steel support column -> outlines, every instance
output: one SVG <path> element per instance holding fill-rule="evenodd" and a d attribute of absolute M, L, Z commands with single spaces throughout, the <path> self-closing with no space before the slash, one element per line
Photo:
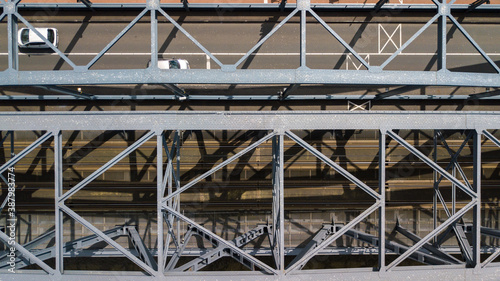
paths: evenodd
<path fill-rule="evenodd" d="M 7 13 L 8 35 L 8 66 L 10 70 L 18 70 L 19 68 L 18 48 L 17 43 L 17 19 L 13 13 Z M 10 1 L 3 5 L 13 5 L 16 9 L 16 5 Z"/>
<path fill-rule="evenodd" d="M 156 148 L 157 156 L 156 154 L 157 186 L 157 250 L 158 248 L 157 265 L 158 275 L 163 276 L 164 272 L 165 264 L 163 248 L 164 250 L 164 227 L 162 205 L 162 200 L 164 196 L 163 158 L 163 144 L 164 136 L 163 131 L 155 131 L 156 139 Z M 168 172 L 168 167 L 165 173 L 166 175 Z M 165 243 L 168 244 L 169 240 Z"/>
<path fill-rule="evenodd" d="M 482 173 L 481 154 L 481 140 L 482 134 L 480 130 L 475 130 L 473 148 L 473 189 L 477 196 L 476 199 L 476 204 L 473 209 L 473 243 L 472 247 L 473 251 L 472 255 L 473 265 L 478 271 L 481 267 L 481 177 Z"/>
<path fill-rule="evenodd" d="M 379 162 L 379 184 L 380 202 L 380 206 L 378 210 L 379 214 L 379 241 L 378 268 L 380 272 L 385 272 L 386 263 L 385 259 L 386 239 L 386 216 L 385 212 L 386 196 L 386 138 L 386 130 L 379 130 L 379 156 L 378 154 Z"/>
<path fill-rule="evenodd" d="M 438 179 L 438 175 L 439 175 L 437 171 L 433 169 L 433 204 L 432 212 L 433 216 L 433 229 L 437 229 L 438 213 L 437 207 L 438 195 L 438 190 L 439 186 Z M 433 159 L 436 164 L 437 162 L 437 130 L 433 130 Z M 433 237 L 433 242 L 437 244 L 438 241 L 437 237 Z"/>
<path fill-rule="evenodd" d="M 273 138 L 273 164 L 272 162 L 273 170 L 273 207 L 272 211 L 273 221 L 271 232 L 272 232 L 272 240 L 271 245 L 274 256 L 276 267 L 279 273 L 283 273 L 285 269 L 284 256 L 284 132 L 275 132 L 276 134 Z"/>
<path fill-rule="evenodd" d="M 158 24 L 157 11 L 156 9 L 152 9 L 150 10 L 151 32 L 151 60 L 150 67 L 157 68 L 158 66 Z M 153 0 L 149 0 L 150 4 L 148 5 L 153 6 L 159 2 L 154 0 Z"/>
<path fill-rule="evenodd" d="M 443 72 L 447 70 L 446 58 L 447 54 L 447 17 L 449 14 L 449 6 L 446 0 L 441 0 L 438 6 L 439 19 L 438 26 L 438 66 L 437 64 L 438 71 L 443 71 Z"/>
<path fill-rule="evenodd" d="M 303 9 L 302 11 L 301 9 L 300 24 L 300 67 L 303 68 L 307 68 L 306 61 L 306 28 L 307 10 Z"/>
<path fill-rule="evenodd" d="M 53 132 L 54 138 L 54 162 L 55 192 L 54 196 L 55 200 L 54 205 L 55 203 L 55 257 L 56 271 L 62 274 L 64 272 L 63 253 L 64 255 L 63 244 L 64 244 L 63 237 L 63 213 L 60 207 L 60 199 L 63 193 L 63 160 L 62 137 L 62 132 L 60 131 Z"/>

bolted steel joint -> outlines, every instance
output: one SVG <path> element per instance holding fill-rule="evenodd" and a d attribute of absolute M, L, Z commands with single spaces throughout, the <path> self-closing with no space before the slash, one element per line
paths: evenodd
<path fill-rule="evenodd" d="M 450 5 L 446 4 L 441 4 L 439 7 L 439 14 L 443 16 L 447 16 L 452 14 L 451 13 Z"/>
<path fill-rule="evenodd" d="M 310 8 L 310 0 L 297 0 L 297 8 L 300 10 L 309 10 Z"/>
<path fill-rule="evenodd" d="M 147 0 L 146 7 L 150 10 L 156 10 L 160 8 L 160 5 L 159 0 Z"/>
<path fill-rule="evenodd" d="M 17 5 L 13 2 L 6 2 L 8 3 L 4 3 L 3 7 L 5 15 L 6 14 L 12 14 L 16 13 L 17 7 Z"/>

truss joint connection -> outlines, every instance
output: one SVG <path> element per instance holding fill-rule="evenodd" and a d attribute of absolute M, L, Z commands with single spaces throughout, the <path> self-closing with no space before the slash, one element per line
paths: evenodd
<path fill-rule="evenodd" d="M 158 10 L 160 8 L 160 4 L 159 0 L 147 0 L 146 6 L 148 10 Z"/>
<path fill-rule="evenodd" d="M 8 15 L 9 14 L 13 14 L 17 13 L 17 6 L 15 2 L 7 2 L 3 4 L 4 13 Z"/>

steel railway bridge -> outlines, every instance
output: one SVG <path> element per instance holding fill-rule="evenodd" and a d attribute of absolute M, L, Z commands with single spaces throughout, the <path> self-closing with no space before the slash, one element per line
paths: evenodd
<path fill-rule="evenodd" d="M 496 2 L 460 4 L 436 1 L 416 4 L 395 4 L 382 1 L 372 4 L 320 4 L 307 0 L 269 4 L 229 4 L 165 3 L 155 0 L 137 4 L 67 3 L 25 3 L 18 1 L 2 1 L 0 19 L 5 28 L 6 56 L 0 78 L 2 89 L 16 88 L 43 89 L 49 94 L 7 94 L 0 97 L 6 103 L 24 102 L 32 106 L 52 100 L 63 106 L 75 102 L 140 101 L 189 103 L 194 101 L 247 102 L 282 102 L 373 101 L 389 99 L 423 103 L 482 101 L 489 111 L 332 111 L 328 110 L 276 111 L 153 111 L 69 111 L 40 111 L 0 112 L 2 205 L 0 280 L 182 280 L 205 279 L 258 280 L 393 280 L 412 279 L 496 280 L 500 275 L 498 264 L 500 231 L 498 227 L 499 137 L 500 113 L 486 104 L 497 100 L 500 77 L 498 47 L 483 49 L 455 15 L 497 18 L 500 7 Z M 103 11 L 137 13 L 136 17 L 87 63 L 75 62 L 75 54 L 57 48 L 35 29 L 27 14 L 40 9 L 92 13 Z M 199 41 L 170 14 L 215 11 L 229 14 L 263 12 L 285 16 L 233 64 L 225 61 Z M 335 24 L 328 24 L 323 18 L 330 13 L 338 15 L 344 12 L 364 14 L 397 13 L 431 14 L 430 19 L 399 45 L 387 34 L 397 49 L 375 64 L 337 32 Z M 169 70 L 159 69 L 159 19 L 169 23 L 192 42 L 215 67 Z M 246 68 L 245 61 L 259 53 L 261 47 L 294 19 L 298 22 L 299 66 L 286 69 Z M 104 69 L 95 66 L 136 24 L 148 21 L 150 34 L 149 67 Z M 318 69 L 309 64 L 308 33 L 312 21 L 323 28 L 344 50 L 338 57 L 355 61 L 359 67 L 353 69 Z M 375 95 L 302 94 L 299 88 L 305 85 L 333 87 L 461 87 L 467 89 L 486 89 L 484 93 L 463 95 L 403 95 L 397 90 Z M 16 44 L 19 23 L 34 31 L 69 69 L 38 70 L 30 65 Z M 437 27 L 435 68 L 414 71 L 410 65 L 388 66 L 432 26 Z M 450 27 L 461 33 L 485 64 L 460 72 L 447 66 Z M 269 94 L 192 94 L 183 87 L 207 85 L 287 86 L 280 92 Z M 119 95 L 105 93 L 108 85 L 165 85 L 169 94 Z M 99 93 L 85 93 L 74 88 L 86 86 L 103 87 Z M 351 109 L 371 109 L 354 103 Z"/>

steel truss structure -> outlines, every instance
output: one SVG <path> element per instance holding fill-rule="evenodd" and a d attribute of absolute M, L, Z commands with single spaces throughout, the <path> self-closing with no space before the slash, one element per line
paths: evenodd
<path fill-rule="evenodd" d="M 36 86 L 67 85 L 139 84 L 234 84 L 290 84 L 292 89 L 297 85 L 308 84 L 378 85 L 383 86 L 395 85 L 436 86 L 461 86 L 500 87 L 500 66 L 490 58 L 456 19 L 452 14 L 452 10 L 468 8 L 468 5 L 454 5 L 455 1 L 450 2 L 433 0 L 434 6 L 430 5 L 417 6 L 413 5 L 392 5 L 390 9 L 422 9 L 435 10 L 436 14 L 405 43 L 380 65 L 371 65 L 357 52 L 330 26 L 316 13 L 314 9 L 328 9 L 326 5 L 311 5 L 310 0 L 298 0 L 296 5 L 287 4 L 287 10 L 292 10 L 285 19 L 275 27 L 234 64 L 224 64 L 190 34 L 168 14 L 168 6 L 162 6 L 158 0 L 148 0 L 136 18 L 124 29 L 93 59 L 86 65 L 77 65 L 65 54 L 49 42 L 18 12 L 20 0 L 10 0 L 5 3 L 1 1 L 3 10 L 0 19 L 7 18 L 8 38 L 8 69 L 0 73 L 0 85 L 32 85 Z M 165 17 L 169 21 L 213 61 L 218 65 L 220 69 L 162 70 L 157 67 L 158 55 L 158 17 Z M 240 65 L 295 15 L 300 15 L 300 67 L 296 69 L 239 69 Z M 151 16 L 151 66 L 146 69 L 135 69 L 95 70 L 91 67 L 147 13 Z M 306 15 L 312 16 L 318 22 L 345 48 L 346 52 L 362 64 L 363 69 L 355 70 L 347 70 L 333 69 L 329 70 L 309 68 L 306 59 L 306 45 L 307 41 L 306 22 Z M 67 71 L 19 71 L 18 52 L 16 39 L 18 22 L 22 22 L 45 41 L 73 70 Z M 438 69 L 434 71 L 391 71 L 383 69 L 435 22 L 439 22 L 438 43 Z M 477 51 L 493 69 L 495 73 L 470 73 L 449 71 L 446 62 L 447 51 L 446 42 L 448 19 L 463 34 Z M 231 9 L 260 9 L 260 5 L 234 5 Z M 359 9 L 359 6 L 333 6 L 329 9 L 346 9 L 350 8 Z M 373 9 L 381 7 L 373 6 L 362 6 L 361 9 Z M 496 9 L 493 5 L 486 9 Z M 214 7 L 208 3 L 205 7 Z M 138 7 L 130 3 L 130 7 Z M 178 88 L 173 92 L 181 92 Z M 204 7 L 203 4 L 194 7 Z"/>
<path fill-rule="evenodd" d="M 34 130 L 47 132 L 0 167 L 0 172 L 4 172 L 46 140 L 53 139 L 55 184 L 55 218 L 53 230 L 24 245 L 14 244 L 19 256 L 18 264 L 37 264 L 42 270 L 20 270 L 15 274 L 2 274 L 2 280 L 80 280 L 83 274 L 90 274 L 94 280 L 107 280 L 114 278 L 133 280 L 169 280 L 218 279 L 230 276 L 233 280 L 283 280 L 289 278 L 304 278 L 338 280 L 364 277 L 373 280 L 399 280 L 407 278 L 424 279 L 454 276 L 466 280 L 480 280 L 498 277 L 498 269 L 493 262 L 500 254 L 498 246 L 485 260 L 481 260 L 481 234 L 500 238 L 500 231 L 481 226 L 481 151 L 483 137 L 500 148 L 500 141 L 489 131 L 499 127 L 500 113 L 488 112 L 301 112 L 292 112 L 41 112 L 0 113 L 0 131 L 23 131 Z M 268 224 L 260 225 L 230 241 L 216 234 L 180 211 L 180 195 L 198 183 L 266 142 L 272 142 L 272 220 Z M 285 262 L 284 214 L 284 138 L 296 143 L 371 197 L 371 205 L 345 224 L 325 223 L 290 263 Z M 103 232 L 65 204 L 68 199 L 144 143 L 156 139 L 156 165 L 167 169 L 157 169 L 156 191 L 156 215 L 157 225 L 156 251 L 147 247 L 133 227 L 125 226 Z M 434 189 L 434 229 L 421 238 L 397 223 L 395 230 L 415 242 L 412 246 L 405 246 L 388 240 L 386 225 L 386 146 L 389 139 L 393 140 L 427 165 L 435 172 Z M 65 191 L 63 184 L 62 132 L 70 130 L 146 130 L 143 136 L 77 184 Z M 180 183 L 178 151 L 181 143 L 177 132 L 169 146 L 165 139 L 165 131 L 192 130 L 257 130 L 265 132 L 260 138 L 184 185 Z M 375 130 L 379 132 L 378 186 L 369 186 L 297 135 L 295 130 Z M 369 244 L 378 250 L 378 265 L 376 269 L 304 270 L 304 266 L 342 236 L 354 238 Z M 102 240 L 141 268 L 142 272 L 94 272 L 65 270 L 63 258 L 72 250 L 94 244 Z M 439 138 L 449 151 L 451 160 L 445 168 L 413 146 L 397 133 L 400 129 L 423 130 L 435 130 L 435 146 Z M 252 271 L 236 274 L 232 272 L 194 273 L 222 257 L 230 257 Z M 85 226 L 94 234 L 75 241 L 63 243 L 63 214 Z M 187 263 L 176 266 L 192 236 L 206 239 L 214 248 L 200 252 L 198 257 Z M 244 249 L 245 245 L 258 238 L 267 236 L 270 248 L 267 253 L 273 260 L 272 264 L 265 263 Z M 469 180 L 458 162 L 458 156 L 471 139 L 473 143 L 473 176 Z M 465 131 L 467 137 L 456 151 L 451 150 L 441 130 Z M 459 241 L 461 260 L 443 251 L 440 246 L 451 233 Z M 374 213 L 378 218 L 377 235 L 365 233 L 356 229 L 356 225 Z M 444 178 L 454 186 L 451 209 L 442 195 L 440 184 Z M 56 237 L 53 248 L 41 251 L 32 248 L 51 237 Z M 128 235 L 134 250 L 128 250 L 113 239 L 121 235 Z M 408 258 L 433 266 L 403 267 L 398 265 Z M 183 240 L 178 234 L 179 221 L 185 222 L 188 228 Z M 447 219 L 438 220 L 438 204 L 446 211 Z M 461 191 L 468 199 L 457 204 L 456 193 Z M 386 262 L 386 252 L 398 254 L 392 262 Z M 0 231 L 0 239 L 7 244 L 10 238 L 4 231 Z M 51 257 L 55 259 L 55 269 L 44 261 Z M 472 212 L 472 221 L 464 222 L 464 214 Z M 468 240 L 466 233 L 471 234 L 473 240 Z"/>

